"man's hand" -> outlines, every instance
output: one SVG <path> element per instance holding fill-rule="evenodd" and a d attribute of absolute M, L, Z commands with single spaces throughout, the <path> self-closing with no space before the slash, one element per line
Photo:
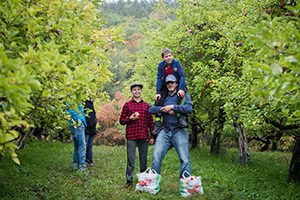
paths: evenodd
<path fill-rule="evenodd" d="M 185 92 L 183 90 L 179 90 L 177 93 L 178 96 L 183 97 L 185 96 Z"/>
<path fill-rule="evenodd" d="M 170 110 L 168 113 L 171 115 L 175 115 L 176 114 L 174 110 Z"/>
<path fill-rule="evenodd" d="M 160 94 L 156 94 L 154 97 L 154 101 L 157 102 L 161 97 L 161 95 Z"/>
<path fill-rule="evenodd" d="M 168 105 L 161 108 L 162 113 L 163 112 L 168 113 L 174 109 L 174 105 Z"/>
<path fill-rule="evenodd" d="M 152 137 L 149 141 L 149 144 L 152 145 L 155 143 L 155 139 L 153 138 Z"/>

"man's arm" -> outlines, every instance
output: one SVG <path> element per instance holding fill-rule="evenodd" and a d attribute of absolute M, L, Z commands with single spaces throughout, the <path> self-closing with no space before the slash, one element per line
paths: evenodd
<path fill-rule="evenodd" d="M 154 143 L 154 139 L 153 141 L 154 137 L 153 132 L 154 126 L 154 122 L 152 114 L 149 112 L 147 114 L 147 122 L 150 134 L 150 144 L 153 144 Z M 150 105 L 148 108 L 149 111 L 150 107 Z"/>
<path fill-rule="evenodd" d="M 192 103 L 191 98 L 189 94 L 186 94 L 185 97 L 185 101 L 184 105 L 174 105 L 174 108 L 173 108 L 175 112 L 181 113 L 183 114 L 187 114 L 192 112 Z"/>
<path fill-rule="evenodd" d="M 152 105 L 149 110 L 149 113 L 153 114 L 157 114 L 161 113 L 161 110 L 162 106 L 158 106 Z"/>

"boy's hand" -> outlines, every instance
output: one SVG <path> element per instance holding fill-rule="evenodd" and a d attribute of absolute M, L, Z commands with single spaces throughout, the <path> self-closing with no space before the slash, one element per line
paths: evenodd
<path fill-rule="evenodd" d="M 140 113 L 136 112 L 132 114 L 129 118 L 132 120 L 137 120 L 139 118 L 139 114 Z"/>
<path fill-rule="evenodd" d="M 160 94 L 156 94 L 154 97 L 154 101 L 157 102 L 161 97 L 161 95 Z"/>
<path fill-rule="evenodd" d="M 183 97 L 185 96 L 185 92 L 183 90 L 179 90 L 177 93 L 178 96 Z"/>

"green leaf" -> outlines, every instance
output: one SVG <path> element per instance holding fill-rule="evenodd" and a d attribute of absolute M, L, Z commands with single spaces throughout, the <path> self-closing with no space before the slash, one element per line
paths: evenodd
<path fill-rule="evenodd" d="M 274 75 L 277 75 L 282 73 L 282 68 L 280 67 L 281 66 L 275 63 L 272 63 L 271 68 Z"/>

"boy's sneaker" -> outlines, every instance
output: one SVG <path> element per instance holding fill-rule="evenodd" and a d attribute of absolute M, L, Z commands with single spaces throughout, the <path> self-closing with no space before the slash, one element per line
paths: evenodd
<path fill-rule="evenodd" d="M 133 185 L 132 181 L 127 181 L 126 185 L 126 189 L 127 188 L 133 187 Z"/>
<path fill-rule="evenodd" d="M 157 135 L 163 128 L 163 125 L 161 121 L 156 121 L 155 120 L 154 125 L 153 135 Z"/>

